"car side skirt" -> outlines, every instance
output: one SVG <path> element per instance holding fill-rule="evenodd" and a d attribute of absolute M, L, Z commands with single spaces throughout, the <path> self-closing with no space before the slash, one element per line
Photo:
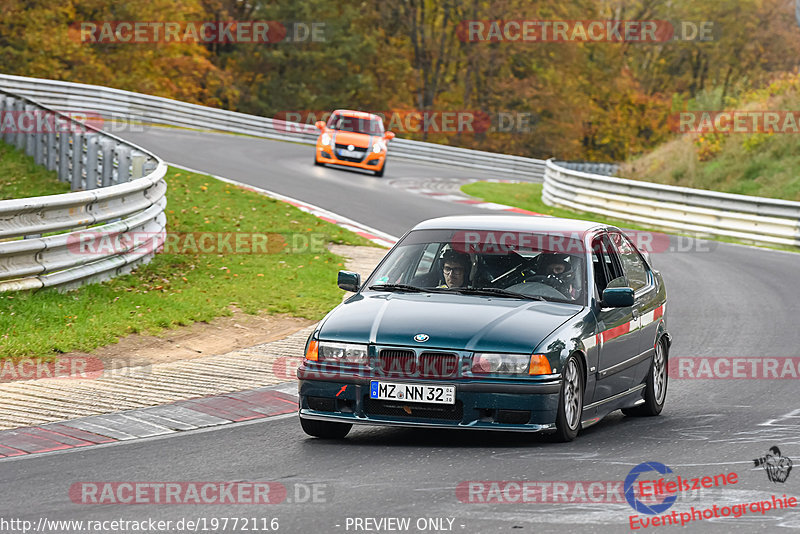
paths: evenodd
<path fill-rule="evenodd" d="M 586 428 L 598 422 L 608 414 L 618 409 L 632 407 L 644 402 L 643 393 L 646 383 L 642 383 L 628 390 L 584 406 L 583 413 L 582 428 Z"/>

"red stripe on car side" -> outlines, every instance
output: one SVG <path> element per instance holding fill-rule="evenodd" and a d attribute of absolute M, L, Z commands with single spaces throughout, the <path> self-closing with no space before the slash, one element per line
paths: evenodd
<path fill-rule="evenodd" d="M 630 332 L 630 323 L 625 323 L 621 325 L 607 330 L 602 332 L 602 336 L 603 342 L 607 342 L 615 338 Z"/>

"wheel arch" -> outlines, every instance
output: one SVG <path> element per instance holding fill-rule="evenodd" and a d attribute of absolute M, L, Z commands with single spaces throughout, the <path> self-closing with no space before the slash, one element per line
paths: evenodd
<path fill-rule="evenodd" d="M 585 353 L 579 349 L 575 349 L 569 354 L 568 358 L 573 355 L 576 356 L 580 363 L 580 367 L 582 375 L 584 387 L 584 393 L 585 395 L 588 373 L 588 366 Z"/>

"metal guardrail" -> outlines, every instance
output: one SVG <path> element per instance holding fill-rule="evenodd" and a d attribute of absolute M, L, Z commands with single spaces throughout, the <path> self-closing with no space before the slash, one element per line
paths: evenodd
<path fill-rule="evenodd" d="M 0 292 L 51 287 L 67 289 L 127 273 L 137 265 L 149 261 L 163 242 L 166 223 L 164 211 L 166 204 L 166 164 L 153 154 L 137 146 L 84 124 L 32 100 L 0 90 L 0 117 L 11 116 L 15 124 L 28 124 L 27 130 L 8 127 L 9 121 L 0 121 L 0 138 L 33 156 L 36 162 L 57 173 L 60 180 L 70 183 L 73 193 L 0 201 Z M 104 247 L 97 248 L 100 234 Z"/>
<path fill-rule="evenodd" d="M 560 167 L 563 167 L 567 169 L 606 176 L 612 176 L 617 173 L 620 165 L 608 163 L 582 162 L 577 162 L 555 161 L 554 163 Z"/>
<path fill-rule="evenodd" d="M 313 126 L 202 106 L 164 98 L 99 86 L 7 75 L 0 75 L 0 88 L 35 99 L 46 105 L 64 112 L 84 112 L 110 119 L 118 118 L 146 123 L 237 133 L 272 139 L 285 140 L 309 144 L 315 143 L 319 133 Z M 544 174 L 544 160 L 507 155 L 396 138 L 390 142 L 390 156 L 518 175 L 541 182 Z"/>
<path fill-rule="evenodd" d="M 545 204 L 558 206 L 682 232 L 703 235 L 729 237 L 762 244 L 800 246 L 800 202 L 732 194 L 664 185 L 592 174 L 568 169 L 549 159 L 546 166 L 542 197 Z"/>

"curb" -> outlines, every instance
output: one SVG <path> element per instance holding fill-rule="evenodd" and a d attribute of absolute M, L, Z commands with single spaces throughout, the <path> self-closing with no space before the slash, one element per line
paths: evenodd
<path fill-rule="evenodd" d="M 515 207 L 481 200 L 460 191 L 460 186 L 481 181 L 492 183 L 531 183 L 525 181 L 501 179 L 478 180 L 474 179 L 467 179 L 450 182 L 459 186 L 457 190 L 443 190 L 433 187 L 439 183 L 432 180 L 420 183 L 411 182 L 401 179 L 389 180 L 390 185 L 407 192 L 424 196 L 438 200 L 458 204 L 462 204 L 483 209 L 535 216 L 548 216 L 548 215 Z"/>
<path fill-rule="evenodd" d="M 167 163 L 167 165 L 190 172 L 206 175 L 249 191 L 255 192 L 292 205 L 325 221 L 339 226 L 351 231 L 381 246 L 390 248 L 400 239 L 396 237 L 320 207 L 278 193 L 224 177 L 172 163 Z"/>
<path fill-rule="evenodd" d="M 214 426 L 266 418 L 297 412 L 298 397 L 286 390 L 297 388 L 293 382 L 280 385 L 206 397 L 196 398 L 153 407 L 81 418 L 12 430 L 0 431 L 0 460 L 34 455 L 91 446 L 179 433 Z"/>

